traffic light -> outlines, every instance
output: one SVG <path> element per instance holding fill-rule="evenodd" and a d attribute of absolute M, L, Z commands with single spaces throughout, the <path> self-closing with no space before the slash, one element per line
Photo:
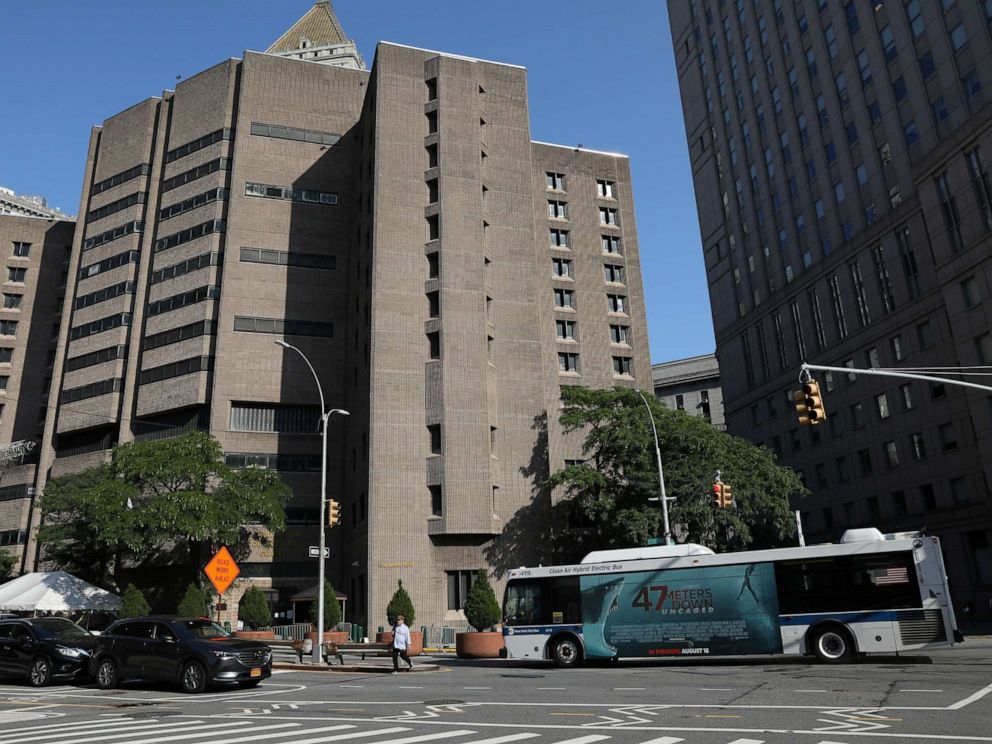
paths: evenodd
<path fill-rule="evenodd" d="M 328 526 L 333 527 L 341 523 L 340 503 L 334 500 L 328 500 Z"/>
<path fill-rule="evenodd" d="M 729 508 L 733 506 L 733 499 L 731 487 L 729 484 L 718 482 L 713 485 L 714 505 L 718 508 Z"/>
<path fill-rule="evenodd" d="M 801 425 L 817 425 L 827 418 L 818 382 L 811 378 L 802 388 L 794 393 L 795 406 Z"/>

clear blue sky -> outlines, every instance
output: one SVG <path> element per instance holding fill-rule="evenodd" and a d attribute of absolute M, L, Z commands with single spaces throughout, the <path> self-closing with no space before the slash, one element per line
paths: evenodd
<path fill-rule="evenodd" d="M 625 153 L 631 156 L 652 358 L 656 362 L 713 352 L 714 342 L 682 116 L 664 0 L 499 0 L 490 3 L 477 0 L 335 0 L 334 8 L 347 34 L 355 39 L 367 64 L 371 65 L 376 41 L 383 40 L 522 65 L 527 67 L 533 139 Z M 310 0 L 98 0 L 40 0 L 4 3 L 0 45 L 8 64 L 0 90 L 0 183 L 24 194 L 44 193 L 52 205 L 77 213 L 90 127 L 142 100 L 174 87 L 177 75 L 188 77 L 246 49 L 263 51 L 312 6 Z"/>

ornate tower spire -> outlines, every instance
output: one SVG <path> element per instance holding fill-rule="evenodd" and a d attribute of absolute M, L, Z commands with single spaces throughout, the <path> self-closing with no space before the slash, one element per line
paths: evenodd
<path fill-rule="evenodd" d="M 274 43 L 265 52 L 286 57 L 353 69 L 366 69 L 363 61 L 354 42 L 347 38 L 333 10 L 330 0 L 318 0 L 313 7 Z"/>

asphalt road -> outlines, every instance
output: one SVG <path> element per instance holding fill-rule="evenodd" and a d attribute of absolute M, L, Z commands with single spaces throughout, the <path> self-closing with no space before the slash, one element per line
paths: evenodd
<path fill-rule="evenodd" d="M 453 744 L 501 744 L 518 741 L 539 744 L 808 744 L 992 742 L 992 639 L 970 640 L 965 645 L 919 657 L 876 657 L 840 668 L 813 664 L 804 659 L 757 659 L 719 663 L 712 660 L 613 665 L 562 671 L 546 666 L 513 662 L 436 659 L 441 670 L 409 673 L 281 672 L 254 690 L 222 689 L 191 697 L 171 687 L 129 683 L 119 690 L 101 691 L 90 685 L 59 685 L 38 691 L 10 679 L 0 685 L 0 744 L 53 744 L 193 742 L 197 744 L 318 744 L 353 741 L 357 744 L 409 744 L 438 741 Z"/>

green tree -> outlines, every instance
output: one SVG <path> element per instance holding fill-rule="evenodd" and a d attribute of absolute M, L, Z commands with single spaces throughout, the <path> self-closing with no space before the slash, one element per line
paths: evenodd
<path fill-rule="evenodd" d="M 110 463 L 71 475 L 50 480 L 41 499 L 44 523 L 40 533 L 47 560 L 96 584 L 112 588 L 120 585 L 122 568 L 145 561 L 162 561 L 164 555 L 178 547 L 186 551 L 191 578 L 198 574 L 204 551 L 226 543 L 237 557 L 246 554 L 250 541 L 269 543 L 272 533 L 285 529 L 284 505 L 292 494 L 275 471 L 253 468 L 235 471 L 225 466 L 219 442 L 204 432 L 192 432 L 172 439 L 125 443 L 115 448 Z"/>
<path fill-rule="evenodd" d="M 470 625 L 480 632 L 488 630 L 501 620 L 501 608 L 498 602 L 485 570 L 479 570 L 475 579 L 471 586 L 465 601 L 464 612 Z"/>
<path fill-rule="evenodd" d="M 137 617 L 147 615 L 150 613 L 150 607 L 141 591 L 134 584 L 129 583 L 122 596 L 122 604 L 118 614 L 121 618 Z"/>
<path fill-rule="evenodd" d="M 205 594 L 198 584 L 191 583 L 188 587 L 176 610 L 177 615 L 183 617 L 201 617 L 207 614 L 207 600 Z"/>
<path fill-rule="evenodd" d="M 324 624 L 323 631 L 329 631 L 336 627 L 342 620 L 342 614 L 340 604 L 336 597 L 336 593 L 331 585 L 330 581 L 325 580 L 324 591 Z M 318 601 L 311 602 L 308 614 L 308 618 L 315 627 L 318 623 Z"/>
<path fill-rule="evenodd" d="M 18 561 L 16 557 L 4 550 L 0 550 L 0 581 L 5 581 L 11 577 L 12 572 Z"/>
<path fill-rule="evenodd" d="M 677 499 L 669 504 L 672 529 L 687 541 L 701 543 L 719 551 L 780 546 L 794 535 L 795 526 L 788 498 L 809 494 L 794 471 L 776 464 L 771 450 L 716 430 L 703 419 L 665 408 L 653 395 L 645 394 L 656 422 L 668 497 Z M 560 419 L 565 432 L 585 432 L 584 451 L 588 459 L 557 472 L 548 479 L 547 486 L 564 490 L 565 498 L 556 508 L 558 527 L 554 541 L 561 560 L 576 560 L 589 550 L 644 545 L 649 537 L 662 535 L 661 505 L 648 501 L 659 493 L 657 464 L 648 413 L 637 391 L 629 389 L 595 390 L 567 386 L 560 391 L 563 403 Z M 711 504 L 715 470 L 720 469 L 723 482 L 732 485 L 736 508 L 718 509 Z"/>
<path fill-rule="evenodd" d="M 252 586 L 240 599 L 238 613 L 238 618 L 243 621 L 248 628 L 253 630 L 260 627 L 268 626 L 271 622 L 271 613 L 268 602 L 260 589 Z"/>
<path fill-rule="evenodd" d="M 387 606 L 386 612 L 390 625 L 394 622 L 397 615 L 401 614 L 405 616 L 405 621 L 408 626 L 413 627 L 415 612 L 412 600 L 403 585 L 402 579 L 398 579 L 398 587 Z"/>

